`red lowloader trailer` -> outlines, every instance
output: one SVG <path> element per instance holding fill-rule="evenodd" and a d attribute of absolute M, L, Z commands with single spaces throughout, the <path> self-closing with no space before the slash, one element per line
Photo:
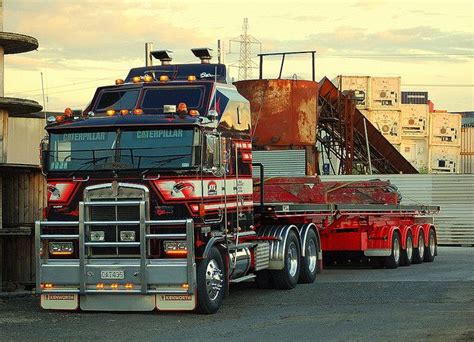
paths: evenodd
<path fill-rule="evenodd" d="M 317 122 L 317 82 L 286 80 L 248 81 L 234 85 L 227 84 L 225 65 L 211 63 L 208 49 L 193 49 L 203 63 L 172 65 L 168 51 L 155 51 L 153 55 L 162 60 L 162 66 L 132 68 L 125 80 L 117 80 L 114 85 L 98 88 L 89 106 L 79 114 L 67 108 L 64 115 L 48 118 L 47 136 L 41 144 L 43 170 L 48 181 L 48 206 L 43 220 L 36 222 L 37 290 L 41 295 L 41 305 L 44 309 L 126 311 L 167 310 L 197 310 L 203 313 L 214 313 L 219 309 L 231 283 L 255 279 L 259 287 L 292 288 L 299 283 L 312 283 L 322 267 L 323 256 L 332 259 L 350 255 L 367 258 L 376 265 L 390 268 L 433 260 L 436 254 L 436 230 L 429 217 L 439 209 L 434 207 L 400 205 L 400 193 L 388 182 L 322 182 L 315 174 L 315 141 Z M 252 162 L 252 150 L 295 148 L 306 148 L 308 177 L 264 178 L 265 165 Z"/>

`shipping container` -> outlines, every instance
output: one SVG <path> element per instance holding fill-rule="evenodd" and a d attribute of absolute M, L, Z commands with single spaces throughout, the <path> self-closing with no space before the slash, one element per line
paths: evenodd
<path fill-rule="evenodd" d="M 370 80 L 370 96 L 369 94 L 370 102 L 370 110 L 400 110 L 401 94 L 400 85 L 401 81 L 401 77 L 372 77 Z"/>
<path fill-rule="evenodd" d="M 472 174 L 474 173 L 474 127 L 462 127 L 461 130 L 461 173 L 465 173 Z"/>
<path fill-rule="evenodd" d="M 429 134 L 430 140 L 430 145 L 438 145 L 457 146 L 461 146 L 460 131 L 461 133 L 461 115 L 457 114 L 441 113 L 435 112 L 430 114 L 430 130 Z"/>
<path fill-rule="evenodd" d="M 369 97 L 370 91 L 370 76 L 345 76 L 339 75 L 332 81 L 340 91 L 353 91 L 356 99 L 356 104 L 357 108 L 362 109 L 368 108 L 370 101 Z"/>
<path fill-rule="evenodd" d="M 429 147 L 429 165 L 428 165 L 430 173 L 460 173 L 461 146 L 445 146 L 433 145 Z"/>
<path fill-rule="evenodd" d="M 402 91 L 401 94 L 402 101 L 400 102 L 403 104 L 422 104 L 427 105 L 428 103 L 428 92 L 412 91 Z"/>
<path fill-rule="evenodd" d="M 408 139 L 402 137 L 402 141 L 400 145 L 400 153 L 421 173 L 428 173 L 428 159 L 429 155 L 428 142 L 428 138 Z"/>
<path fill-rule="evenodd" d="M 429 122 L 428 105 L 424 104 L 401 104 L 401 131 L 402 137 L 427 137 L 429 130 Z"/>
<path fill-rule="evenodd" d="M 385 138 L 393 144 L 399 144 L 401 141 L 401 131 L 400 127 L 401 119 L 401 111 L 395 111 L 387 110 L 389 111 L 379 110 L 371 110 L 369 119 L 374 126 L 380 131 Z"/>

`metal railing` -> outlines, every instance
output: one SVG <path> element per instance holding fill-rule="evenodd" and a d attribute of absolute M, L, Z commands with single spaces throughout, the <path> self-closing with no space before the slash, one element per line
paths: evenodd
<path fill-rule="evenodd" d="M 180 220 L 146 220 L 146 201 L 117 201 L 89 202 L 79 202 L 79 221 L 36 221 L 35 230 L 36 260 L 36 287 L 38 293 L 78 293 L 82 294 L 93 293 L 136 293 L 147 294 L 158 293 L 163 294 L 172 293 L 193 294 L 195 285 L 194 231 L 194 225 L 192 219 Z M 86 249 L 91 247 L 140 247 L 140 263 L 139 267 L 140 285 L 140 290 L 95 290 L 87 287 L 87 267 L 101 267 L 101 265 L 89 264 L 86 253 Z M 166 239 L 181 239 L 187 241 L 186 274 L 188 287 L 181 290 L 149 289 L 147 268 L 149 264 L 147 242 L 151 240 L 163 240 Z M 49 250 L 41 251 L 44 240 L 78 240 L 79 272 L 79 289 L 63 289 L 59 288 L 49 289 L 41 289 L 42 280 L 42 267 L 45 263 L 43 255 L 47 255 Z M 99 225 L 139 225 L 140 242 L 94 242 L 88 241 L 86 231 L 88 226 L 96 226 Z M 139 206 L 140 219 L 136 221 L 90 221 L 85 219 L 86 208 L 94 206 L 135 206 Z M 149 232 L 151 226 L 184 226 L 186 229 L 184 234 L 153 234 Z M 42 234 L 43 227 L 65 227 L 68 226 L 78 226 L 78 234 Z M 114 265 L 106 265 L 106 267 L 115 267 L 135 266 L 120 264 Z"/>

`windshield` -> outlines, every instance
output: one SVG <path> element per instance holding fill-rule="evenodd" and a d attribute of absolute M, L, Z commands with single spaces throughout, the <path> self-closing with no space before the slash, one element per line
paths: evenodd
<path fill-rule="evenodd" d="M 140 107 L 150 112 L 162 113 L 165 105 L 177 105 L 182 102 L 186 103 L 187 107 L 190 109 L 200 109 L 204 93 L 204 88 L 200 86 L 191 87 L 187 86 L 188 87 L 165 87 L 146 89 L 144 93 L 143 99 Z"/>
<path fill-rule="evenodd" d="M 111 109 L 117 110 L 126 109 L 131 110 L 135 108 L 136 104 L 139 94 L 139 90 L 138 89 L 134 90 L 108 91 L 103 92 L 100 96 L 95 107 L 95 111 L 99 112 L 104 111 Z"/>
<path fill-rule="evenodd" d="M 90 132 L 58 133 L 50 133 L 49 171 L 58 171 L 101 170 L 139 170 L 162 169 L 183 169 L 195 166 L 193 159 L 193 146 L 197 146 L 199 134 L 194 134 L 194 129 L 157 129 L 155 130 L 125 130 Z"/>

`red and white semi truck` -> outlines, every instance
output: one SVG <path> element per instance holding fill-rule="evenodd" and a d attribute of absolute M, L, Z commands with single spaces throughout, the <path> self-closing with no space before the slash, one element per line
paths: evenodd
<path fill-rule="evenodd" d="M 89 106 L 79 114 L 67 108 L 64 115 L 48 118 L 47 135 L 41 146 L 42 166 L 48 182 L 48 204 L 43 221 L 36 222 L 37 288 L 43 309 L 125 311 L 172 310 L 197 310 L 203 313 L 214 313 L 219 309 L 231 283 L 254 279 L 259 287 L 290 289 L 301 283 L 312 283 L 322 267 L 323 253 L 326 258 L 351 255 L 368 258 L 371 262 L 388 268 L 433 261 L 436 254 L 436 230 L 430 218 L 438 207 L 400 205 L 399 194 L 388 182 L 322 182 L 317 176 L 264 178 L 264 165 L 252 162 L 252 148 L 269 148 L 280 143 L 306 140 L 313 144 L 317 121 L 316 110 L 317 83 L 308 81 L 249 81 L 236 87 L 227 83 L 225 65 L 211 63 L 208 49 L 193 49 L 203 63 L 171 65 L 168 51 L 157 51 L 153 54 L 162 61 L 162 65 L 132 69 L 125 80 L 117 80 L 115 85 L 98 88 Z M 272 110 L 251 110 L 251 103 L 236 89 L 259 91 L 270 101 Z M 281 116 L 281 107 L 295 102 L 300 99 L 290 119 Z M 286 127 L 276 139 L 275 134 L 282 126 Z M 258 123 L 260 131 L 253 129 Z"/>

